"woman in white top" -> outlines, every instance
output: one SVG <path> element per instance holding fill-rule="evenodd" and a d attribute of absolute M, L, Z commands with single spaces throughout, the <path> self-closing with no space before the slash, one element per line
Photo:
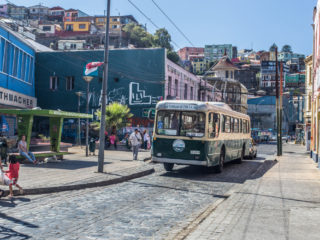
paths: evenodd
<path fill-rule="evenodd" d="M 144 145 L 144 149 L 147 150 L 149 145 L 150 145 L 150 137 L 147 131 L 148 130 L 144 130 L 143 135 Z"/>
<path fill-rule="evenodd" d="M 27 150 L 27 144 L 25 140 L 26 140 L 26 136 L 24 135 L 22 135 L 21 139 L 18 144 L 18 147 L 20 155 L 24 157 L 31 162 L 35 164 L 37 163 L 35 157 L 33 153 Z"/>

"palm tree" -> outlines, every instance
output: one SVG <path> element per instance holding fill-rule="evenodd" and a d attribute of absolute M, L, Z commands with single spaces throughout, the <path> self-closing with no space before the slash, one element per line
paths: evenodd
<path fill-rule="evenodd" d="M 133 116 L 134 115 L 130 113 L 130 110 L 127 105 L 123 105 L 117 102 L 114 102 L 106 107 L 106 128 L 119 129 L 126 126 L 127 124 L 127 120 Z M 98 109 L 96 113 L 99 119 L 101 118 L 101 111 L 99 110 Z M 100 122 L 95 122 L 96 127 L 100 128 Z"/>

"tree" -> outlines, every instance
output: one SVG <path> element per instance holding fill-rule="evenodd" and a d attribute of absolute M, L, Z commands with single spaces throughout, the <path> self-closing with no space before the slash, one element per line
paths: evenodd
<path fill-rule="evenodd" d="M 273 44 L 269 49 L 270 52 L 275 52 L 275 48 L 278 46 L 274 43 Z"/>
<path fill-rule="evenodd" d="M 284 52 L 288 53 L 292 53 L 292 47 L 289 45 L 285 45 L 283 46 L 281 51 Z"/>
<path fill-rule="evenodd" d="M 136 47 L 141 48 L 146 48 L 151 47 L 153 42 L 153 38 L 152 34 L 148 33 L 145 29 L 140 26 L 133 23 L 129 23 L 124 26 L 123 31 L 126 32 L 130 40 L 130 43 L 134 44 Z"/>
<path fill-rule="evenodd" d="M 168 31 L 164 28 L 161 28 L 156 31 L 153 37 L 153 40 L 154 46 L 159 47 L 165 48 L 169 50 L 172 50 L 172 47 L 170 43 L 171 41 L 171 36 Z"/>
<path fill-rule="evenodd" d="M 134 115 L 130 113 L 130 110 L 127 105 L 123 105 L 117 102 L 114 102 L 106 107 L 106 124 L 107 128 L 118 129 L 119 129 L 126 126 L 127 124 L 127 120 L 133 116 Z M 100 120 L 101 117 L 101 111 L 97 109 L 96 114 Z M 100 128 L 100 124 L 101 123 L 97 122 L 95 123 L 98 128 Z"/>
<path fill-rule="evenodd" d="M 180 59 L 178 54 L 176 52 L 169 50 L 167 52 L 167 58 L 173 62 L 177 64 L 178 64 Z"/>

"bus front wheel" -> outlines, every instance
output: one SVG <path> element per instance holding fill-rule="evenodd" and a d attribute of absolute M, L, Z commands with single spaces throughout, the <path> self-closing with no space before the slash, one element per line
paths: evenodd
<path fill-rule="evenodd" d="M 174 164 L 172 163 L 164 163 L 164 167 L 166 171 L 172 171 L 173 170 Z"/>

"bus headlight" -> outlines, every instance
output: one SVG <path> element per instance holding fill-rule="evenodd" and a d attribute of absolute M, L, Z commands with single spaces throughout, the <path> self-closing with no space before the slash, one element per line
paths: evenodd
<path fill-rule="evenodd" d="M 192 155 L 200 155 L 200 151 L 198 150 L 191 150 L 190 153 Z"/>
<path fill-rule="evenodd" d="M 157 155 L 158 157 L 162 157 L 162 153 L 157 153 Z"/>

